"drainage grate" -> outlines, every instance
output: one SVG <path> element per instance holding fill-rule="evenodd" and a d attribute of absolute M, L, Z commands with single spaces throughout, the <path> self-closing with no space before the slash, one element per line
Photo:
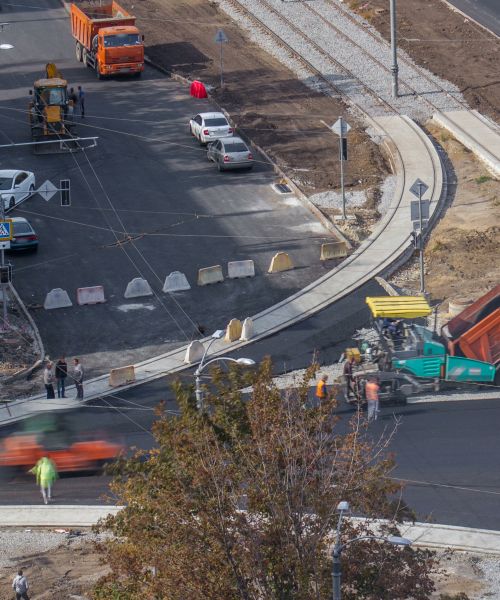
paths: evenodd
<path fill-rule="evenodd" d="M 288 185 L 284 183 L 279 183 L 274 185 L 275 190 L 280 193 L 285 194 L 291 193 L 292 191 Z"/>

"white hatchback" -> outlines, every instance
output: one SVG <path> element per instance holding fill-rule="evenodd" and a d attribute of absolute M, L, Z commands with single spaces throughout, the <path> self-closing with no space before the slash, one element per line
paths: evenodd
<path fill-rule="evenodd" d="M 189 123 L 190 133 L 203 145 L 207 144 L 218 139 L 229 137 L 233 136 L 233 130 L 223 113 L 217 112 L 207 113 L 200 113 L 192 118 Z"/>
<path fill-rule="evenodd" d="M 0 170 L 0 193 L 4 206 L 5 210 L 11 209 L 34 193 L 35 187 L 35 176 L 32 172 L 16 170 Z"/>

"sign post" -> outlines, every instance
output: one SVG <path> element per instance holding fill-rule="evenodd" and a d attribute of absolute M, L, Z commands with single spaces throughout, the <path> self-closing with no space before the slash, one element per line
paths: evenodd
<path fill-rule="evenodd" d="M 342 207 L 342 219 L 347 220 L 346 209 L 346 203 L 344 181 L 344 169 L 343 165 L 344 161 L 347 161 L 347 139 L 345 137 L 351 128 L 349 124 L 341 117 L 331 126 L 331 130 L 339 136 L 339 153 L 340 169 L 341 185 Z"/>
<path fill-rule="evenodd" d="M 2 197 L 0 200 L 1 207 L 0 234 L 1 269 L 2 275 L 5 270 L 5 249 L 10 248 L 10 241 L 13 236 L 13 221 L 5 218 L 5 202 Z M 3 317 L 0 331 L 7 331 L 8 327 L 7 298 L 7 290 L 8 282 L 4 282 L 2 277 L 1 289 L 2 291 Z"/>
<path fill-rule="evenodd" d="M 221 90 L 224 82 L 223 75 L 223 44 L 229 41 L 226 35 L 223 30 L 219 30 L 215 37 L 215 41 L 220 44 L 220 84 Z"/>
<path fill-rule="evenodd" d="M 414 224 L 414 228 L 418 228 L 420 232 L 418 235 L 419 244 L 420 274 L 420 292 L 425 295 L 424 264 L 424 250 L 423 239 L 424 219 L 428 222 L 430 202 L 429 200 L 422 201 L 422 197 L 428 189 L 428 185 L 418 178 L 409 189 L 411 193 L 418 198 L 418 203 L 411 202 L 411 218 Z"/>

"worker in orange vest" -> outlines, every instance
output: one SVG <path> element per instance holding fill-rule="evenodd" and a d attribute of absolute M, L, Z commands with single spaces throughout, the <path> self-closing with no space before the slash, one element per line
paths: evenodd
<path fill-rule="evenodd" d="M 371 377 L 366 384 L 365 389 L 365 393 L 367 402 L 368 410 L 368 421 L 377 420 L 378 415 L 379 411 L 379 385 L 376 377 Z"/>
<path fill-rule="evenodd" d="M 317 383 L 315 395 L 316 399 L 320 402 L 329 399 L 329 394 L 326 383 L 329 377 L 325 374 L 323 374 L 319 382 Z"/>

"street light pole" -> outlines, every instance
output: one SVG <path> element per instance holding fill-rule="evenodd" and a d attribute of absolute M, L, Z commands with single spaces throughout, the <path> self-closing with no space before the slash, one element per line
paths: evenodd
<path fill-rule="evenodd" d="M 420 272 L 420 292 L 425 295 L 424 266 L 424 256 L 423 233 L 423 228 L 422 205 L 422 186 L 420 183 L 418 186 L 419 214 L 420 235 L 419 242 L 419 250 Z"/>
<path fill-rule="evenodd" d="M 396 21 L 396 0 L 390 0 L 390 18 L 391 40 L 392 64 L 391 68 L 392 76 L 392 94 L 394 98 L 398 98 L 398 74 L 397 51 Z"/>

